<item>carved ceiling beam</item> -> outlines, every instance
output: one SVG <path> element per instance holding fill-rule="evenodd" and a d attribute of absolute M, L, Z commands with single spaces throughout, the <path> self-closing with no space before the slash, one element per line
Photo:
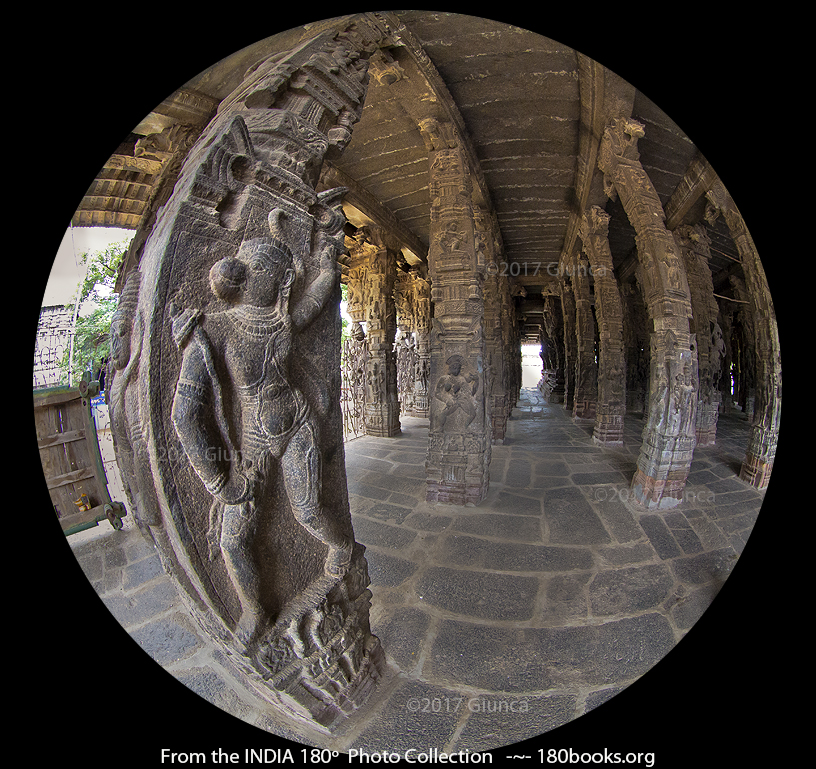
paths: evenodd
<path fill-rule="evenodd" d="M 700 155 L 692 159 L 683 178 L 678 184 L 674 192 L 664 208 L 666 215 L 666 227 L 671 231 L 683 223 L 686 216 L 695 205 L 704 198 L 705 194 L 710 190 L 717 178 L 716 174 L 708 162 Z M 691 225 L 697 222 L 686 222 Z"/>
<path fill-rule="evenodd" d="M 103 167 L 106 168 L 155 175 L 159 173 L 162 167 L 162 162 L 158 160 L 154 160 L 146 158 L 139 158 L 131 156 L 119 154 L 114 154 L 104 163 Z"/>
<path fill-rule="evenodd" d="M 445 83 L 420 43 L 394 14 L 386 12 L 380 16 L 388 25 L 389 35 L 397 49 L 407 55 L 399 58 L 399 71 L 391 62 L 381 82 L 387 82 L 401 97 L 402 108 L 419 124 L 423 120 L 433 119 L 440 123 L 448 123 L 453 139 L 461 149 L 473 187 L 473 204 L 493 213 L 490 193 L 475 148 L 463 119 L 456 104 Z M 417 91 L 424 91 L 424 98 L 417 98 Z M 397 80 L 391 79 L 403 75 Z"/>
<path fill-rule="evenodd" d="M 603 208 L 607 201 L 603 191 L 602 176 L 598 168 L 599 150 L 605 127 L 615 118 L 631 118 L 634 103 L 635 89 L 625 81 L 585 55 L 577 53 L 579 78 L 580 109 L 581 115 L 574 187 L 575 192 L 573 209 L 570 214 L 559 264 L 565 265 L 570 263 L 583 216 L 588 207 L 595 205 Z"/>
<path fill-rule="evenodd" d="M 409 264 L 427 264 L 427 247 L 406 227 L 394 215 L 391 211 L 357 181 L 328 162 L 324 161 L 320 179 L 320 188 L 328 188 L 342 186 L 348 189 L 344 196 L 344 211 L 349 222 L 358 228 L 368 224 L 374 224 L 387 230 L 400 244 L 400 248 Z M 404 253 L 406 249 L 410 252 L 414 259 Z M 350 210 L 349 205 L 357 211 Z"/>

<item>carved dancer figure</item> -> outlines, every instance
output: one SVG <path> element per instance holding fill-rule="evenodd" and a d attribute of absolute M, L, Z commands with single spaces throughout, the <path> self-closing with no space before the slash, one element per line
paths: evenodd
<path fill-rule="evenodd" d="M 171 413 L 176 431 L 192 466 L 214 498 L 208 540 L 213 554 L 220 550 L 243 610 L 235 632 L 248 645 L 261 629 L 264 614 L 260 600 L 259 572 L 251 554 L 270 471 L 278 463 L 293 513 L 302 527 L 329 547 L 324 573 L 339 580 L 348 570 L 353 542 L 339 533 L 321 505 L 321 460 L 317 437 L 317 422 L 304 395 L 291 382 L 289 367 L 294 335 L 308 325 L 320 313 L 333 290 L 339 269 L 336 259 L 340 246 L 321 230 L 316 243 L 320 254 L 320 272 L 291 311 L 289 297 L 295 276 L 293 257 L 288 247 L 276 237 L 280 209 L 269 214 L 272 237 L 244 241 L 235 257 L 222 258 L 210 271 L 211 290 L 231 306 L 226 311 L 203 314 L 189 309 L 174 315 L 173 334 L 184 355 Z M 240 425 L 230 425 L 224 404 L 238 402 Z M 230 434 L 241 435 L 238 450 L 231 445 Z"/>
<path fill-rule="evenodd" d="M 459 409 L 467 415 L 463 429 L 470 425 L 476 415 L 476 406 L 473 398 L 478 388 L 478 378 L 477 374 L 461 375 L 462 357 L 458 355 L 452 355 L 446 362 L 449 373 L 439 378 L 435 390 L 434 395 L 437 399 L 446 404 L 445 408 L 439 416 L 439 429 L 444 430 L 447 419 Z M 467 385 L 472 383 L 470 394 L 465 389 Z"/>

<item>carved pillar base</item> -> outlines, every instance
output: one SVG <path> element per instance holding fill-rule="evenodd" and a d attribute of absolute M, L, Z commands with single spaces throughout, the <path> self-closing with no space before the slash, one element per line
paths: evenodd
<path fill-rule="evenodd" d="M 489 449 L 484 436 L 476 435 L 448 434 L 446 435 L 432 435 L 429 442 L 429 459 L 433 466 L 428 466 L 426 493 L 426 501 L 463 505 L 480 503 L 488 494 L 488 481 L 486 469 L 489 464 Z"/>
<path fill-rule="evenodd" d="M 635 501 L 647 509 L 666 509 L 675 507 L 681 503 L 692 457 L 695 442 L 693 438 L 680 438 L 657 436 L 646 436 L 638 461 L 638 467 L 631 485 L 631 490 Z"/>
<path fill-rule="evenodd" d="M 422 394 L 418 394 L 416 390 L 414 392 L 414 399 L 412 413 L 413 416 L 419 418 L 429 418 L 429 401 L 427 393 Z"/>
<path fill-rule="evenodd" d="M 776 431 L 769 431 L 761 427 L 752 427 L 745 459 L 740 470 L 740 478 L 758 489 L 767 488 L 774 462 L 778 435 Z"/>
<path fill-rule="evenodd" d="M 708 446 L 715 445 L 716 439 L 717 424 L 719 411 L 719 402 L 713 403 L 698 403 L 698 415 L 696 429 L 696 438 L 698 446 Z"/>
<path fill-rule="evenodd" d="M 507 418 L 507 396 L 503 394 L 498 396 L 493 395 L 491 399 L 492 405 L 491 413 L 492 417 L 492 438 L 493 442 L 503 442 L 506 434 Z"/>
<path fill-rule="evenodd" d="M 371 592 L 366 587 L 369 581 L 363 546 L 356 544 L 350 571 L 326 593 L 321 585 L 315 583 L 301 595 L 296 607 L 283 615 L 237 664 L 254 669 L 252 679 L 257 688 L 261 679 L 264 683 L 266 696 L 279 704 L 294 719 L 308 725 L 321 727 L 328 732 L 363 703 L 382 676 L 385 668 L 385 657 L 378 639 L 372 635 L 368 626 Z M 330 577 L 322 579 L 330 585 Z"/>
<path fill-rule="evenodd" d="M 573 418 L 577 420 L 596 420 L 596 402 L 591 400 L 576 398 L 573 408 Z"/>
<path fill-rule="evenodd" d="M 613 414 L 597 414 L 593 434 L 593 442 L 597 444 L 608 446 L 623 446 L 623 431 L 624 419 L 623 415 Z"/>
<path fill-rule="evenodd" d="M 366 434 L 370 436 L 385 437 L 393 437 L 401 434 L 401 428 L 399 419 L 400 413 L 399 402 L 390 402 L 382 406 L 374 405 L 367 405 L 365 411 L 365 416 Z"/>
<path fill-rule="evenodd" d="M 565 402 L 566 391 L 565 382 L 562 370 L 560 368 L 556 370 L 554 383 L 549 398 L 549 403 L 562 404 Z"/>

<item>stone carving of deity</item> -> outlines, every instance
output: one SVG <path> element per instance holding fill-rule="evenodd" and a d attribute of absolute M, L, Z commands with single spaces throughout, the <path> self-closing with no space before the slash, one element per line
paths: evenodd
<path fill-rule="evenodd" d="M 209 270 L 210 286 L 214 294 L 228 304 L 226 311 L 207 313 L 174 309 L 173 334 L 183 356 L 172 409 L 173 424 L 187 457 L 213 499 L 208 540 L 213 558 L 220 552 L 240 603 L 241 614 L 237 621 L 236 636 L 249 647 L 264 629 L 266 620 L 260 603 L 261 585 L 252 547 L 272 475 L 279 472 L 293 513 L 302 528 L 329 547 L 323 570 L 331 578 L 340 580 L 348 570 L 353 542 L 337 530 L 321 501 L 321 457 L 318 445 L 316 417 L 290 373 L 290 359 L 295 335 L 315 320 L 332 293 L 339 271 L 336 256 L 341 247 L 322 230 L 318 230 L 316 247 L 320 256 L 319 273 L 292 307 L 289 296 L 295 278 L 294 259 L 288 247 L 276 236 L 281 212 L 278 208 L 269 217 L 271 236 L 244 241 L 235 256 L 222 259 Z M 233 435 L 240 436 L 239 445 L 231 445 Z"/>
<path fill-rule="evenodd" d="M 457 413 L 464 414 L 464 420 L 460 426 L 461 430 L 466 429 L 474 419 L 477 413 L 475 399 L 479 381 L 478 376 L 472 373 L 466 376 L 461 373 L 463 361 L 461 355 L 452 355 L 446 362 L 449 372 L 438 379 L 435 389 L 434 397 L 446 405 L 438 417 L 438 428 L 444 431 L 448 419 Z"/>

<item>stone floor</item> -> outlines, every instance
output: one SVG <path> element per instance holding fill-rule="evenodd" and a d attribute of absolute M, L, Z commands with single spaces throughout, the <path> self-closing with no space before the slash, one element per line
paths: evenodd
<path fill-rule="evenodd" d="M 155 554 L 132 527 L 116 533 L 105 525 L 69 539 L 73 553 L 101 600 L 132 638 L 157 664 L 218 709 L 200 715 L 202 725 L 214 717 L 220 734 L 228 733 L 230 720 L 219 711 L 294 742 L 339 751 L 482 751 L 510 745 L 575 721 L 598 724 L 582 716 L 612 698 L 632 704 L 622 692 L 670 652 L 710 605 L 739 559 L 765 496 L 736 478 L 747 438 L 747 422 L 741 414 L 720 418 L 716 446 L 696 449 L 683 505 L 658 514 L 640 511 L 629 502 L 628 483 L 633 476 L 643 423 L 637 415 L 627 416 L 625 448 L 609 449 L 591 444 L 592 423 L 574 423 L 562 406 L 544 404 L 536 390 L 525 390 L 510 422 L 504 445 L 493 445 L 489 496 L 479 507 L 439 505 L 424 501 L 424 464 L 428 420 L 402 418 L 403 434 L 393 439 L 363 437 L 346 445 L 349 491 L 356 538 L 366 546 L 372 585 L 372 629 L 381 639 L 388 658 L 388 673 L 372 700 L 329 739 L 311 735 L 278 721 L 233 677 L 227 660 L 208 644 L 185 613 Z M 132 718 L 152 726 L 164 723 L 158 712 L 171 713 L 167 735 L 179 713 L 200 712 L 200 704 L 163 680 L 160 685 L 173 706 L 124 705 Z M 653 672 L 659 687 L 639 699 L 638 720 L 647 725 L 654 709 L 672 713 L 673 692 L 660 689 L 659 667 Z M 703 662 L 705 672 L 733 675 L 722 648 L 706 652 L 724 656 L 721 665 Z M 173 749 L 202 750 L 202 733 L 186 734 Z M 107 650 L 114 661 L 119 653 L 142 675 L 142 657 L 125 650 Z M 242 734 L 242 747 L 262 747 L 252 731 Z M 632 724 L 616 721 L 616 734 L 625 734 Z M 669 715 L 665 730 L 679 728 Z M 113 661 L 118 676 L 128 673 Z"/>

